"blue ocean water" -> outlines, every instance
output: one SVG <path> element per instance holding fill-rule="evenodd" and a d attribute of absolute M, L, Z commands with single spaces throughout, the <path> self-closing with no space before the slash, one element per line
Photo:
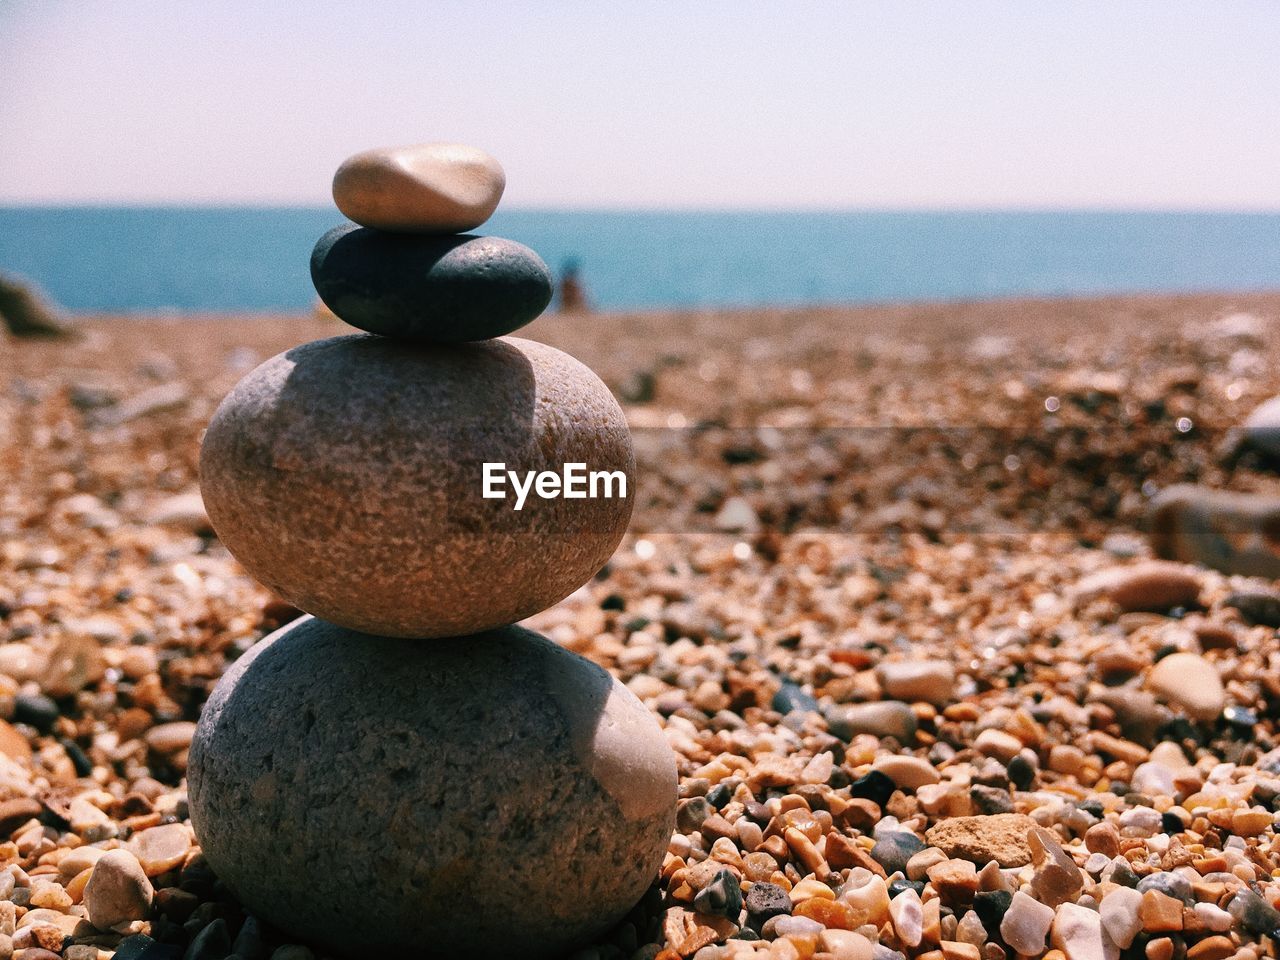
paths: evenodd
<path fill-rule="evenodd" d="M 609 309 L 984 298 L 997 296 L 1280 289 L 1280 214 L 1053 212 L 636 212 L 511 210 L 498 212 L 482 231 L 507 236 L 531 245 L 555 271 L 576 259 L 592 303 Z M 78 208 L 0 207 L 0 270 L 34 278 L 66 308 L 115 312 L 305 310 L 316 301 L 307 270 L 313 241 L 342 218 L 333 208 Z"/>

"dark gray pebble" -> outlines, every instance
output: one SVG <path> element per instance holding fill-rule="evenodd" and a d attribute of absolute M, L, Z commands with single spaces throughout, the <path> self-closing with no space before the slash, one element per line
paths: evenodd
<path fill-rule="evenodd" d="M 711 881 L 696 895 L 693 905 L 696 912 L 727 917 L 736 923 L 739 917 L 743 903 L 741 888 L 733 873 L 726 869 L 718 872 Z"/>
<path fill-rule="evenodd" d="M 785 715 L 797 710 L 805 712 L 817 712 L 819 708 L 817 700 L 798 686 L 785 681 L 772 699 L 772 708 L 779 713 Z"/>
<path fill-rule="evenodd" d="M 33 695 L 20 695 L 15 698 L 13 719 L 17 722 L 28 724 L 46 735 L 51 731 L 59 716 L 59 708 L 53 700 L 43 695 L 35 694 Z"/>
<path fill-rule="evenodd" d="M 903 831 L 890 832 L 877 840 L 870 852 L 871 857 L 884 868 L 888 875 L 896 871 L 905 873 L 908 860 L 926 847 L 925 843 L 913 834 Z"/>
<path fill-rule="evenodd" d="M 978 814 L 993 815 L 1013 812 L 1013 804 L 1009 791 L 980 785 L 973 785 L 970 790 L 970 798 Z"/>
<path fill-rule="evenodd" d="M 772 917 L 791 913 L 792 903 L 789 894 L 778 885 L 766 882 L 758 882 L 753 885 L 746 895 L 745 904 L 750 919 L 758 926 Z"/>
<path fill-rule="evenodd" d="M 231 951 L 231 940 L 225 920 L 218 918 L 209 923 L 191 942 L 183 956 L 183 960 L 224 960 Z"/>
<path fill-rule="evenodd" d="M 922 894 L 926 885 L 924 881 L 914 881 L 902 878 L 900 878 L 888 884 L 888 893 L 891 899 L 895 897 L 909 889 L 913 890 L 918 894 Z"/>
<path fill-rule="evenodd" d="M 1245 930 L 1254 935 L 1270 935 L 1280 929 L 1280 913 L 1254 892 L 1247 890 L 1241 890 L 1232 899 L 1226 908 Z"/>
<path fill-rule="evenodd" d="M 1245 621 L 1251 625 L 1263 625 L 1273 628 L 1280 628 L 1280 594 L 1270 590 L 1247 590 L 1233 593 L 1226 598 L 1224 604 L 1237 610 Z"/>
<path fill-rule="evenodd" d="M 497 237 L 392 234 L 347 224 L 330 230 L 318 241 L 311 258 L 312 281 L 322 300 L 342 321 L 376 334 L 418 341 L 454 343 L 495 338 L 512 332 L 536 318 L 551 301 L 551 274 L 537 254 L 520 243 Z"/>
<path fill-rule="evenodd" d="M 1135 888 L 1137 887 L 1140 879 L 1134 871 L 1130 868 L 1126 862 L 1117 862 L 1114 867 L 1110 876 L 1110 880 L 1120 886 Z"/>
<path fill-rule="evenodd" d="M 139 934 L 127 938 L 121 941 L 114 955 L 115 960 L 181 960 L 183 953 L 182 947 L 176 944 L 158 942 L 150 937 Z"/>
<path fill-rule="evenodd" d="M 1148 890 L 1155 890 L 1170 897 L 1181 901 L 1188 906 L 1193 906 L 1196 900 L 1190 881 L 1181 875 L 1169 872 L 1158 872 L 1143 877 L 1138 883 L 1136 888 L 1140 893 L 1144 893 Z"/>
<path fill-rule="evenodd" d="M 726 784 L 720 783 L 707 792 L 706 801 L 718 810 L 723 809 L 732 798 L 732 792 Z"/>
<path fill-rule="evenodd" d="M 676 821 L 677 829 L 683 833 L 689 833 L 699 829 L 707 818 L 714 812 L 711 804 L 703 797 L 693 797 L 679 802 L 677 806 Z"/>

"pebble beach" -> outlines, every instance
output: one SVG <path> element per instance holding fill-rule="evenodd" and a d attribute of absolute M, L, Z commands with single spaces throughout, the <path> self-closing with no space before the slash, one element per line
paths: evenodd
<path fill-rule="evenodd" d="M 1153 559 L 1142 525 L 1151 497 L 1176 483 L 1280 494 L 1280 477 L 1232 447 L 1232 432 L 1259 403 L 1280 392 L 1280 294 L 667 313 L 543 315 L 520 334 L 565 350 L 597 372 L 620 400 L 635 440 L 638 478 L 631 529 L 607 567 L 584 588 L 524 624 L 613 673 L 654 715 L 679 762 L 675 832 L 653 887 L 622 925 L 574 957 L 607 959 L 999 960 L 1003 958 L 1197 960 L 1274 956 L 1280 923 L 1278 594 L 1273 583 Z M 75 341 L 8 341 L 0 357 L 0 453 L 7 479 L 0 514 L 0 959 L 301 960 L 318 955 L 246 914 L 204 861 L 189 825 L 184 771 L 196 720 L 217 679 L 264 636 L 300 615 L 249 577 L 214 536 L 196 487 L 200 436 L 218 402 L 248 370 L 287 347 L 348 331 L 332 317 L 85 318 Z M 370 909 L 353 886 L 348 909 Z"/>

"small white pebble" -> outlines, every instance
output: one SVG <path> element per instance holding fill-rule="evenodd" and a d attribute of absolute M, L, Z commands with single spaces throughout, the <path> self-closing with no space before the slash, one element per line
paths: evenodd
<path fill-rule="evenodd" d="M 1203 902 L 1195 904 L 1193 909 L 1196 915 L 1206 928 L 1214 932 L 1225 932 L 1231 929 L 1233 919 L 1229 913 L 1212 903 Z"/>

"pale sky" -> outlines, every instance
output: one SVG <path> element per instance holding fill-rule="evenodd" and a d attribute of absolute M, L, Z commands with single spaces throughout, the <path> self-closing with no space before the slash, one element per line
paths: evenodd
<path fill-rule="evenodd" d="M 1165 0 L 925 0 L 774 2 L 751 0 L 504 2 L 209 0 L 0 0 L 0 203 L 325 203 L 333 170 L 347 154 L 372 146 L 443 139 L 474 143 L 496 155 L 508 171 L 507 205 L 518 207 L 695 208 L 1192 208 L 1280 210 L 1280 3 Z"/>

